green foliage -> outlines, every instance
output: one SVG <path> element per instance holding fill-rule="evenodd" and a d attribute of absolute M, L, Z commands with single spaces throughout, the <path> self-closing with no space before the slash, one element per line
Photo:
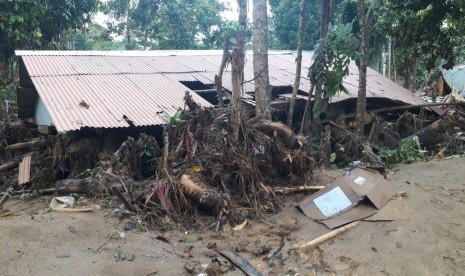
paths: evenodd
<path fill-rule="evenodd" d="M 94 177 L 98 174 L 99 170 L 100 172 L 100 167 L 94 167 L 96 168 L 88 169 L 87 169 L 75 177 L 81 178 Z"/>
<path fill-rule="evenodd" d="M 443 66 L 448 67 L 452 66 L 455 61 L 457 52 L 455 50 L 458 45 L 462 45 L 463 40 L 458 38 L 462 38 L 465 30 L 465 1 L 426 0 L 422 1 L 414 0 L 384 0 L 382 11 L 378 22 L 385 32 L 395 39 L 395 44 L 397 48 L 396 55 L 398 62 L 398 71 L 404 76 L 408 77 L 412 71 L 412 61 L 419 60 L 425 65 L 426 70 L 432 70 L 436 65 L 436 61 L 442 59 L 444 62 Z"/>
<path fill-rule="evenodd" d="M 394 164 L 395 163 L 407 163 L 405 164 L 421 161 L 425 159 L 424 151 L 421 150 L 418 140 L 419 139 L 411 138 L 403 141 L 396 149 L 392 150 L 380 150 L 379 156 L 384 159 L 388 163 Z"/>
<path fill-rule="evenodd" d="M 64 32 L 61 36 L 59 44 L 59 48 L 69 50 L 107 50 L 105 51 L 114 50 L 124 50 L 125 48 L 124 42 L 118 41 L 114 41 L 110 34 L 109 30 L 97 24 L 90 24 L 89 27 L 83 30 L 68 30 Z"/>
<path fill-rule="evenodd" d="M 348 93 L 346 89 L 342 84 L 342 79 L 349 74 L 349 66 L 351 59 L 359 60 L 359 55 L 358 50 L 359 40 L 358 36 L 352 32 L 352 24 L 338 25 L 333 28 L 331 28 L 326 38 L 320 39 L 319 43 L 315 46 L 314 52 L 313 61 L 309 69 L 308 76 L 311 82 L 323 85 L 323 90 L 320 98 L 315 98 L 316 102 L 313 111 L 315 117 L 319 116 L 325 107 L 319 101 L 326 101 L 341 91 Z"/>
<path fill-rule="evenodd" d="M 50 47 L 64 30 L 79 28 L 90 21 L 92 12 L 97 8 L 98 0 L 81 0 L 79 1 L 69 0 L 0 0 L 0 78 L 4 77 L 5 68 L 12 58 L 15 49 L 45 49 Z"/>
<path fill-rule="evenodd" d="M 224 8 L 222 4 L 217 0 L 192 0 L 188 1 L 182 0 L 140 0 L 136 2 L 129 0 L 111 0 L 101 9 L 113 18 L 108 23 L 109 28 L 114 34 L 126 36 L 126 49 L 181 49 L 212 48 L 223 43 L 217 43 L 217 39 L 221 37 L 221 27 L 223 26 L 220 13 Z"/>
<path fill-rule="evenodd" d="M 300 8 L 300 1 L 296 0 L 275 0 L 270 2 L 270 8 L 272 12 L 272 16 L 270 18 L 270 48 L 275 49 L 281 49 L 288 50 L 297 48 L 298 27 Z M 321 9 L 321 0 L 307 0 L 305 12 L 305 26 L 303 42 L 303 50 L 311 50 L 317 42 L 319 34 L 319 29 Z"/>
<path fill-rule="evenodd" d="M 182 118 L 182 112 L 183 111 L 179 110 L 172 116 L 170 117 L 166 116 L 168 117 L 164 120 L 166 121 L 168 126 L 171 127 L 173 127 L 180 123 L 184 121 Z"/>

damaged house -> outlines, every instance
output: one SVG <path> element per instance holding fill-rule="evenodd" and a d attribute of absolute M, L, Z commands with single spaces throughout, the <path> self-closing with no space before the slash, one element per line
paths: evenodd
<path fill-rule="evenodd" d="M 80 147 L 86 149 L 93 157 L 83 162 L 87 169 L 98 160 L 111 155 L 127 137 L 138 137 L 141 132 L 155 136 L 161 145 L 162 126 L 179 110 L 185 107 L 184 97 L 187 90 L 195 102 L 204 107 L 213 107 L 218 104 L 215 79 L 222 60 L 222 51 L 129 51 L 117 52 L 75 51 L 16 51 L 19 67 L 19 86 L 17 90 L 18 114 L 19 118 L 32 118 L 41 131 L 64 133 L 72 140 L 67 145 L 68 155 L 78 155 Z M 295 74 L 295 53 L 270 51 L 269 56 L 269 72 L 272 88 L 272 105 L 274 119 L 284 120 L 290 100 Z M 368 69 L 367 92 L 368 109 L 386 106 L 423 104 L 423 100 L 373 70 Z M 354 62 L 350 66 L 350 74 L 343 80 L 349 94 L 340 93 L 331 99 L 329 110 L 325 116 L 336 116 L 341 113 L 354 112 L 358 88 L 358 70 Z M 243 102 L 245 106 L 254 107 L 254 92 L 252 53 L 247 53 L 246 57 Z M 310 80 L 303 74 L 296 104 L 296 123 L 301 118 L 310 87 Z M 232 89 L 230 68 L 228 66 L 223 75 L 223 90 L 227 99 Z M 307 72 L 311 58 L 311 52 L 304 52 L 302 72 Z M 79 166 L 75 169 L 69 168 L 63 169 L 74 174 L 84 167 Z"/>
<path fill-rule="evenodd" d="M 187 90 L 199 105 L 209 107 L 217 104 L 216 90 L 214 80 L 220 66 L 222 58 L 222 51 L 127 51 L 119 52 L 77 51 L 16 51 L 19 61 L 20 80 L 17 92 L 18 100 L 18 117 L 23 118 L 33 118 L 37 126 L 54 126 L 59 133 L 87 129 L 109 129 L 142 128 L 160 126 L 179 109 L 184 107 L 184 95 Z M 270 83 L 272 87 L 272 107 L 276 113 L 287 108 L 291 95 L 295 74 L 295 53 L 270 51 L 269 56 Z M 414 105 L 425 103 L 422 99 L 369 68 L 367 83 L 367 106 L 372 108 L 400 104 Z M 336 105 L 344 106 L 342 112 L 354 109 L 358 88 L 358 70 L 355 63 L 350 63 L 350 73 L 344 80 L 344 85 L 350 93 L 340 93 L 330 100 L 334 110 Z M 245 76 L 243 102 L 254 105 L 254 92 L 252 53 L 246 53 Z M 304 75 L 308 70 L 312 52 L 304 52 L 301 83 L 298 97 L 297 112 L 307 99 L 311 81 Z M 228 93 L 232 90 L 230 68 L 226 68 L 223 78 L 223 90 Z"/>

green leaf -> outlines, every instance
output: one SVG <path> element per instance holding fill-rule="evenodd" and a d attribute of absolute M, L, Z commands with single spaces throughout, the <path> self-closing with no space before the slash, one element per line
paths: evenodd
<path fill-rule="evenodd" d="M 330 154 L 330 163 L 334 163 L 336 159 L 336 153 L 334 152 Z"/>

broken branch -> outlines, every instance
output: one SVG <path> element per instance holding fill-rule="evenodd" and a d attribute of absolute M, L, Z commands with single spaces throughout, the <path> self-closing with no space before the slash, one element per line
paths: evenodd
<path fill-rule="evenodd" d="M 305 186 L 287 187 L 283 187 L 275 186 L 274 189 L 274 191 L 276 194 L 280 194 L 284 195 L 292 193 L 304 192 L 309 191 L 318 191 L 326 187 L 324 186 Z"/>

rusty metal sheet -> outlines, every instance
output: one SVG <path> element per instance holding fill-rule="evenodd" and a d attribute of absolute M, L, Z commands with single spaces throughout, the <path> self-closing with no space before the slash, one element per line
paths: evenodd
<path fill-rule="evenodd" d="M 183 107 L 185 91 L 190 91 L 187 87 L 160 74 L 120 74 L 116 75 L 90 75 L 70 76 L 32 77 L 33 82 L 49 113 L 56 127 L 59 132 L 77 130 L 83 127 L 102 128 L 108 128 L 129 127 L 128 123 L 123 117 L 127 117 L 135 126 L 158 125 L 164 124 L 167 116 L 173 116 L 178 109 Z M 193 99 L 202 106 L 212 106 L 207 101 L 191 91 Z"/>
<path fill-rule="evenodd" d="M 30 155 L 26 155 L 28 156 L 25 156 L 19 165 L 18 182 L 19 185 L 22 185 L 30 182 L 30 172 L 31 162 L 32 156 Z"/>
<path fill-rule="evenodd" d="M 186 66 L 174 60 L 169 56 L 153 56 L 149 57 L 140 57 L 141 60 L 158 70 L 159 72 L 164 73 L 184 73 L 195 72 L 196 70 Z"/>
<path fill-rule="evenodd" d="M 133 74 L 136 73 L 159 73 L 160 71 L 156 69 L 156 68 L 145 62 L 139 57 L 129 57 L 121 56 L 123 57 L 111 56 L 105 56 L 104 59 L 121 73 Z"/>
<path fill-rule="evenodd" d="M 66 57 L 62 56 L 25 56 L 21 56 L 30 77 L 31 76 L 46 76 L 69 75 L 73 75 L 78 73 L 74 68 L 69 62 Z"/>

